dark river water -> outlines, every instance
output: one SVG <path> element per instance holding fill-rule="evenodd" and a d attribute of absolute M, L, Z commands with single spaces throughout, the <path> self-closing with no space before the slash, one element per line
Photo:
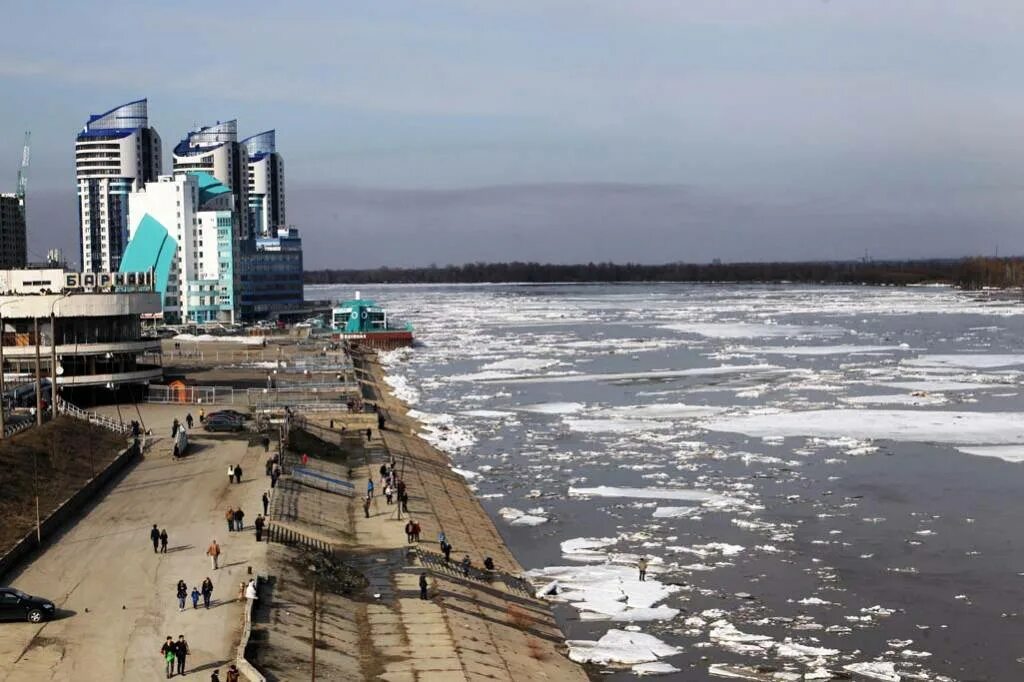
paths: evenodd
<path fill-rule="evenodd" d="M 414 405 L 430 434 L 478 491 L 508 543 L 540 587 L 557 580 L 556 612 L 576 657 L 597 660 L 612 679 L 632 678 L 642 660 L 664 665 L 662 679 L 842 679 L 1013 680 L 1024 680 L 1024 549 L 1017 532 L 1024 527 L 1024 428 L 1024 303 L 984 299 L 942 288 L 645 285 L 507 286 L 367 287 L 361 292 L 415 325 L 419 346 L 386 358 L 395 389 Z M 310 287 L 306 298 L 348 298 L 351 288 Z M 648 582 L 636 580 L 636 563 L 642 555 L 651 562 Z"/>

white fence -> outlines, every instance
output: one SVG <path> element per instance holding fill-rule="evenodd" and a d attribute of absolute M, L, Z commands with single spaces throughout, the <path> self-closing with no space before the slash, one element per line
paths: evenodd
<path fill-rule="evenodd" d="M 174 404 L 234 404 L 236 392 L 235 388 L 222 386 L 173 386 L 149 385 L 145 399 L 148 403 Z"/>

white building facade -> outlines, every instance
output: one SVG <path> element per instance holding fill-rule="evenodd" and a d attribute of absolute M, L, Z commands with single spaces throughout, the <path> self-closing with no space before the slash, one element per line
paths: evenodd
<path fill-rule="evenodd" d="M 283 157 L 276 151 L 276 130 L 268 130 L 243 140 L 248 159 L 248 192 L 249 224 L 254 236 L 258 237 L 275 235 L 278 228 L 286 227 L 285 182 Z"/>
<path fill-rule="evenodd" d="M 175 146 L 173 154 L 173 171 L 175 175 L 193 172 L 205 172 L 217 179 L 234 193 L 234 209 L 239 217 L 239 239 L 247 238 L 250 233 L 248 218 L 248 158 L 244 147 L 237 139 L 237 121 L 232 120 L 201 128 L 191 132 Z"/>
<path fill-rule="evenodd" d="M 108 272 L 117 271 L 129 237 L 128 222 L 128 197 L 131 192 L 158 177 L 161 171 L 161 141 L 156 131 L 149 126 L 147 101 L 143 99 L 122 105 L 102 114 L 92 116 L 77 136 L 75 146 L 79 208 L 80 242 L 83 271 Z"/>
<path fill-rule="evenodd" d="M 163 288 L 163 313 L 166 321 L 203 323 L 217 321 L 233 322 L 235 318 L 234 301 L 234 276 L 235 242 L 233 236 L 238 230 L 234 204 L 234 194 L 208 173 L 190 173 L 161 176 L 130 195 L 130 236 L 134 238 L 139 227 L 147 216 L 157 221 L 174 241 L 175 248 L 166 283 Z"/>

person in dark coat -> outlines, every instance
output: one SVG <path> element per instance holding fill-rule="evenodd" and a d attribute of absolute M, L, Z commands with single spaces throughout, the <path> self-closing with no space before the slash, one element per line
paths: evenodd
<path fill-rule="evenodd" d="M 276 468 L 271 475 L 271 487 L 272 489 L 276 488 L 276 484 L 280 475 L 278 470 Z"/>
<path fill-rule="evenodd" d="M 426 572 L 422 572 L 419 577 L 420 597 L 421 600 L 428 600 L 428 581 Z"/>
<path fill-rule="evenodd" d="M 461 566 L 462 572 L 464 577 L 468 578 L 470 574 L 471 561 L 468 555 L 465 555 L 461 562 Z"/>
<path fill-rule="evenodd" d="M 270 443 L 270 439 L 268 435 L 264 435 L 262 438 L 262 442 L 264 449 L 265 452 L 269 452 Z"/>
<path fill-rule="evenodd" d="M 262 496 L 263 512 L 265 517 L 268 513 L 268 508 L 270 499 L 268 493 L 264 492 Z"/>
<path fill-rule="evenodd" d="M 378 425 L 378 430 L 382 432 L 385 428 L 385 418 L 382 413 L 378 413 L 378 419 L 377 417 Z"/>
<path fill-rule="evenodd" d="M 160 543 L 160 553 L 167 553 L 168 541 L 168 535 L 166 529 L 162 529 L 159 535 Z"/>
<path fill-rule="evenodd" d="M 450 562 L 450 554 L 452 550 L 452 545 L 446 540 L 442 545 L 442 551 L 444 555 L 446 562 Z"/>
<path fill-rule="evenodd" d="M 204 608 L 209 609 L 210 605 L 213 588 L 212 580 L 208 577 L 204 579 L 204 580 L 201 586 L 201 593 L 204 604 Z"/>
<path fill-rule="evenodd" d="M 257 542 L 262 542 L 262 537 L 263 529 L 265 524 L 265 520 L 262 515 L 258 515 L 254 522 L 255 533 Z"/>
<path fill-rule="evenodd" d="M 174 418 L 172 426 L 171 435 L 172 439 L 176 437 L 177 433 L 180 428 L 180 423 L 177 418 Z"/>
<path fill-rule="evenodd" d="M 408 493 L 404 491 L 400 494 L 400 499 L 402 507 L 402 511 L 405 513 L 409 513 L 408 504 Z"/>
<path fill-rule="evenodd" d="M 186 599 L 188 595 L 187 586 L 183 580 L 179 580 L 176 589 L 176 594 L 179 604 L 179 611 L 184 611 Z"/>
<path fill-rule="evenodd" d="M 240 507 L 235 510 L 234 514 L 235 530 L 238 531 L 242 531 L 244 528 L 244 512 Z"/>
<path fill-rule="evenodd" d="M 193 427 L 194 421 L 193 416 L 189 412 L 186 417 L 186 422 L 187 428 L 191 430 Z"/>
<path fill-rule="evenodd" d="M 242 470 L 240 466 L 236 464 L 234 469 L 234 473 L 236 484 L 241 482 Z"/>
<path fill-rule="evenodd" d="M 405 531 L 407 538 L 407 543 L 413 543 L 413 523 L 410 519 L 405 525 Z"/>
<path fill-rule="evenodd" d="M 160 539 L 160 532 L 156 524 L 154 524 L 151 530 L 150 535 L 153 546 L 154 553 L 158 553 L 159 549 L 158 550 Z"/>
<path fill-rule="evenodd" d="M 168 678 L 172 677 L 174 673 L 175 653 L 175 644 L 171 636 L 167 636 L 165 643 L 161 647 L 160 653 L 166 664 L 166 677 Z"/>
<path fill-rule="evenodd" d="M 181 675 L 185 675 L 186 657 L 191 653 L 186 640 L 183 635 L 179 635 L 179 639 L 174 644 L 175 648 L 174 652 L 177 660 L 177 672 Z"/>
<path fill-rule="evenodd" d="M 368 428 L 366 430 L 366 441 L 370 441 L 372 437 L 372 429 Z"/>
<path fill-rule="evenodd" d="M 370 514 L 369 512 L 371 504 L 371 497 L 368 495 L 364 497 L 363 506 L 365 518 L 370 518 Z"/>

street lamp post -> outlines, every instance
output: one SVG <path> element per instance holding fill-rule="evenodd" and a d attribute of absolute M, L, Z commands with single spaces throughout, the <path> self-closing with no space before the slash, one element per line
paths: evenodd
<path fill-rule="evenodd" d="M 318 577 L 317 568 L 315 565 L 311 564 L 309 568 L 313 574 L 313 589 L 312 612 L 312 628 L 311 651 L 311 681 L 315 682 L 316 678 L 316 636 L 317 614 L 317 591 L 318 585 L 317 581 Z"/>

